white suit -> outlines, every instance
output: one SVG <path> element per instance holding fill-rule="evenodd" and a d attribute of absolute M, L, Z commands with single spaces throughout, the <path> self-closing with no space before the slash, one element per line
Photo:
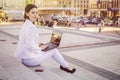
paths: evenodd
<path fill-rule="evenodd" d="M 46 52 L 41 51 L 41 48 L 39 46 L 39 35 L 37 29 L 37 28 L 30 20 L 26 19 L 26 20 L 22 26 L 21 29 L 19 36 L 19 39 L 15 54 L 17 55 L 15 56 L 21 59 L 22 59 L 23 63 L 29 66 L 33 66 L 38 65 L 42 62 L 50 57 L 51 57 L 56 60 L 59 64 L 65 67 L 68 67 L 68 65 L 66 61 L 64 59 L 60 53 L 57 49 L 53 49 Z"/>

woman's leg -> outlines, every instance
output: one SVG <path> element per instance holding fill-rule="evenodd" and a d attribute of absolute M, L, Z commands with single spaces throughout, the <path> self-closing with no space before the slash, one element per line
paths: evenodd
<path fill-rule="evenodd" d="M 58 62 L 61 66 L 65 67 L 69 67 L 68 66 L 67 62 L 66 62 L 61 54 L 58 50 L 59 49 L 55 49 L 54 48 L 55 52 L 52 56 L 53 59 Z"/>
<path fill-rule="evenodd" d="M 65 61 L 63 57 L 57 49 L 56 48 L 45 52 L 43 52 L 43 55 L 37 58 L 33 59 L 24 59 L 23 62 L 25 65 L 31 66 L 35 66 L 40 64 L 46 60 L 51 57 L 56 61 L 62 66 L 64 67 L 68 67 L 68 65 L 66 61 Z"/>

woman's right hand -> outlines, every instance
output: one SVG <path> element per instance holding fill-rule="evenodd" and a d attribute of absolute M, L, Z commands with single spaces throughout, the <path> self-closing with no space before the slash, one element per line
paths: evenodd
<path fill-rule="evenodd" d="M 47 49 L 48 47 L 48 45 L 43 45 L 45 44 L 41 45 L 41 50 Z"/>

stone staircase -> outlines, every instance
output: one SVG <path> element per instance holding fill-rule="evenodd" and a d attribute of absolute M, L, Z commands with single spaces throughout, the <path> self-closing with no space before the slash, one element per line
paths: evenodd
<path fill-rule="evenodd" d="M 13 56 L 14 54 L 15 46 L 17 45 L 11 43 L 17 40 L 14 40 L 16 39 L 11 38 L 8 36 L 2 33 L 0 33 L 0 40 L 5 39 L 2 41 L 0 41 L 0 80 L 46 80 L 35 74 L 35 73 L 25 66 L 18 60 Z"/>
<path fill-rule="evenodd" d="M 18 42 L 17 41 L 15 37 L 14 39 L 14 34 L 11 38 L 8 34 L 6 36 L 6 33 L 0 32 L 0 40 L 6 40 L 4 41 L 0 41 L 0 80 L 108 80 L 108 78 L 106 78 L 95 73 L 89 70 L 86 70 L 85 68 L 75 65 L 77 64 L 72 63 L 71 64 L 69 60 L 68 63 L 71 66 L 76 68 L 78 70 L 73 74 L 71 74 L 63 71 L 59 69 L 59 64 L 57 64 L 54 60 L 50 59 L 46 61 L 47 62 L 41 64 L 41 66 L 33 67 L 27 67 L 22 64 L 20 60 L 19 60 L 14 57 L 14 53 L 16 46 L 17 45 L 12 43 Z M 67 32 L 68 34 L 71 33 L 69 34 L 76 33 L 77 35 L 80 34 L 86 36 L 91 35 L 91 37 L 100 36 L 101 36 L 100 38 L 103 37 L 101 38 L 105 37 L 104 35 L 102 36 L 101 35 L 103 34 L 97 35 L 92 36 L 94 35 L 92 33 L 88 34 L 84 34 L 84 32 L 80 32 L 78 33 L 74 31 L 68 30 L 68 31 L 60 29 L 64 32 Z M 42 69 L 45 71 L 43 72 L 35 72 L 35 69 Z M 114 40 L 114 38 L 112 37 L 108 37 L 110 41 Z M 115 40 L 119 40 L 118 36 Z M 48 28 L 43 28 L 46 29 Z M 52 30 L 54 29 L 49 29 Z M 67 58 L 66 56 L 65 58 Z M 117 80 L 116 78 L 115 80 Z"/>

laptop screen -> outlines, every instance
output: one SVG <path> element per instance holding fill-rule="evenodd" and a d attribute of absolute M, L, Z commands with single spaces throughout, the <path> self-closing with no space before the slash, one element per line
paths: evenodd
<path fill-rule="evenodd" d="M 54 30 L 52 33 L 51 39 L 50 42 L 58 46 L 60 45 L 60 43 L 62 36 L 62 32 Z"/>

